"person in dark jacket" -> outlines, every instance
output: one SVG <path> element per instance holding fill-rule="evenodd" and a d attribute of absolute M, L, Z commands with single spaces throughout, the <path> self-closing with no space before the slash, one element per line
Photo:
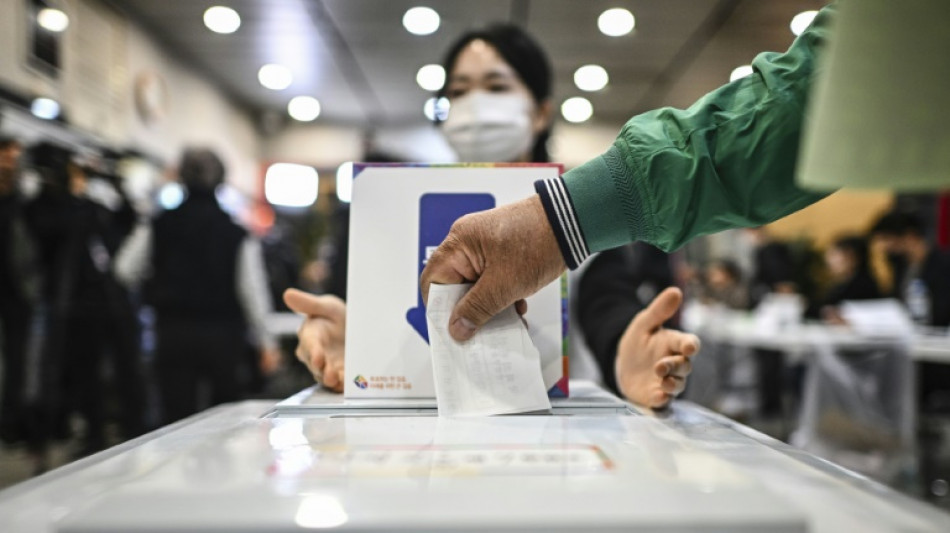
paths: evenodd
<path fill-rule="evenodd" d="M 832 278 L 832 284 L 826 292 L 820 306 L 822 317 L 833 322 L 841 320 L 834 309 L 844 301 L 882 298 L 882 293 L 877 282 L 871 272 L 870 267 L 867 241 L 861 237 L 853 236 L 845 236 L 835 240 L 825 253 L 825 261 Z"/>
<path fill-rule="evenodd" d="M 224 181 L 225 167 L 216 154 L 208 149 L 187 149 L 181 160 L 178 174 L 187 192 L 185 200 L 176 208 L 160 213 L 152 222 L 136 231 L 136 236 L 120 254 L 117 275 L 128 286 L 144 280 L 145 301 L 154 308 L 156 316 L 156 349 L 155 364 L 164 422 L 169 423 L 193 414 L 205 407 L 243 398 L 251 371 L 243 359 L 249 339 L 260 346 L 260 369 L 266 374 L 274 370 L 281 359 L 276 340 L 265 332 L 264 317 L 271 308 L 261 246 L 218 205 L 214 191 Z M 202 389 L 207 389 L 208 398 L 201 397 Z"/>

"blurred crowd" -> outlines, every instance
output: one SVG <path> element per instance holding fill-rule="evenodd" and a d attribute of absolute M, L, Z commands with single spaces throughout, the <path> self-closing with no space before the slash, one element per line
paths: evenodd
<path fill-rule="evenodd" d="M 135 188 L 122 175 L 122 161 L 141 156 L 40 141 L 27 147 L 13 137 L 1 137 L 0 142 L 0 330 L 3 378 L 0 405 L 0 440 L 26 447 L 38 473 L 48 468 L 50 444 L 65 440 L 75 444 L 72 456 L 81 457 L 224 402 L 251 397 L 264 391 L 268 377 L 282 366 L 278 341 L 266 330 L 266 315 L 273 311 L 273 294 L 298 283 L 296 264 L 288 268 L 281 239 L 258 238 L 223 209 L 215 193 L 225 181 L 225 166 L 211 150 L 186 149 L 171 179 L 184 190 L 176 206 L 161 207 L 154 185 L 143 194 L 129 194 Z M 286 286 L 271 287 L 271 277 Z"/>

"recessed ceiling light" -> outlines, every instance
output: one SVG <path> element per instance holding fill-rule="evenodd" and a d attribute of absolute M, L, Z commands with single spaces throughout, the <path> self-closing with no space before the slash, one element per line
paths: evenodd
<path fill-rule="evenodd" d="M 605 11 L 598 17 L 598 28 L 604 35 L 616 37 L 625 35 L 631 32 L 635 26 L 635 17 L 629 10 L 621 8 L 613 8 Z"/>
<path fill-rule="evenodd" d="M 440 22 L 440 17 L 436 11 L 428 7 L 413 7 L 405 12 L 402 22 L 407 31 L 415 35 L 428 35 L 434 33 L 439 28 Z"/>
<path fill-rule="evenodd" d="M 450 103 L 448 99 L 444 97 L 437 98 L 433 97 L 428 99 L 424 105 L 423 113 L 429 121 L 444 121 L 448 116 L 450 108 Z"/>
<path fill-rule="evenodd" d="M 313 204 L 318 196 L 319 175 L 316 169 L 310 166 L 287 163 L 276 163 L 269 166 L 265 175 L 265 197 L 269 203 L 280 206 L 295 207 L 305 207 Z"/>
<path fill-rule="evenodd" d="M 61 32 L 68 28 L 69 22 L 68 16 L 61 10 L 53 8 L 45 8 L 40 10 L 37 16 L 37 23 L 43 28 L 52 32 Z"/>
<path fill-rule="evenodd" d="M 308 96 L 297 96 L 290 100 L 288 107 L 288 113 L 293 119 L 304 122 L 309 122 L 315 120 L 319 115 L 321 111 L 321 106 L 319 101 L 315 98 Z"/>
<path fill-rule="evenodd" d="M 229 34 L 234 32 L 241 26 L 241 19 L 238 13 L 234 9 L 223 6 L 214 6 L 209 8 L 204 12 L 203 19 L 204 23 L 209 30 L 221 34 Z"/>
<path fill-rule="evenodd" d="M 428 91 L 438 91 L 444 86 L 446 75 L 443 67 L 436 64 L 429 64 L 420 68 L 416 76 L 417 84 L 422 88 Z"/>
<path fill-rule="evenodd" d="M 566 100 L 562 103 L 561 110 L 562 116 L 568 121 L 574 123 L 580 123 L 586 121 L 592 116 L 593 110 L 591 102 L 585 98 L 581 97 L 573 97 Z"/>
<path fill-rule="evenodd" d="M 268 64 L 261 67 L 258 73 L 259 82 L 266 88 L 274 90 L 281 90 L 290 86 L 293 80 L 293 75 L 289 68 L 278 64 Z"/>
<path fill-rule="evenodd" d="M 340 202 L 348 203 L 351 201 L 352 193 L 353 167 L 353 162 L 345 162 L 338 167 L 336 177 L 336 193 L 337 197 Z"/>
<path fill-rule="evenodd" d="M 49 98 L 41 97 L 33 100 L 31 104 L 31 113 L 38 118 L 46 120 L 52 120 L 58 117 L 60 113 L 60 106 L 57 101 Z"/>
<path fill-rule="evenodd" d="M 730 75 L 730 82 L 739 79 L 743 78 L 752 74 L 754 69 L 749 65 L 741 65 L 733 70 Z"/>
<path fill-rule="evenodd" d="M 793 34 L 797 36 L 804 32 L 814 19 L 818 13 L 818 11 L 811 10 L 800 13 L 793 18 L 790 24 L 790 28 Z"/>
<path fill-rule="evenodd" d="M 609 81 L 609 77 L 607 71 L 602 67 L 598 65 L 586 65 L 577 69 L 574 74 L 574 81 L 576 86 L 580 89 L 586 91 L 598 91 L 604 88 Z"/>

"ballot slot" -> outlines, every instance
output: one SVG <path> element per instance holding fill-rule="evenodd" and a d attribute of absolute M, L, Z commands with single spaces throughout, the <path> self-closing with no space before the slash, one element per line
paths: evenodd
<path fill-rule="evenodd" d="M 261 418 L 289 418 L 312 417 L 340 418 L 377 417 L 439 417 L 438 411 L 430 408 L 417 408 L 413 409 L 397 408 L 384 408 L 354 407 L 343 409 L 329 408 L 305 408 L 273 410 L 265 414 Z M 641 416 L 636 411 L 624 405 L 577 406 L 571 405 L 552 405 L 552 410 L 527 413 L 522 413 L 517 416 Z M 517 415 L 496 415 L 500 416 L 515 416 Z"/>

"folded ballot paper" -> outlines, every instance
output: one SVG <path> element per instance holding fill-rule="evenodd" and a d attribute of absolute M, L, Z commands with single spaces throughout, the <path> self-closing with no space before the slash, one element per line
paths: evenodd
<path fill-rule="evenodd" d="M 493 318 L 468 341 L 458 342 L 450 336 L 448 326 L 453 307 L 470 288 L 471 284 L 432 285 L 429 289 L 428 303 L 426 309 L 436 395 L 439 415 L 448 417 L 483 416 L 550 410 L 551 406 L 542 375 L 540 356 L 529 335 L 525 324 L 512 306 Z"/>

